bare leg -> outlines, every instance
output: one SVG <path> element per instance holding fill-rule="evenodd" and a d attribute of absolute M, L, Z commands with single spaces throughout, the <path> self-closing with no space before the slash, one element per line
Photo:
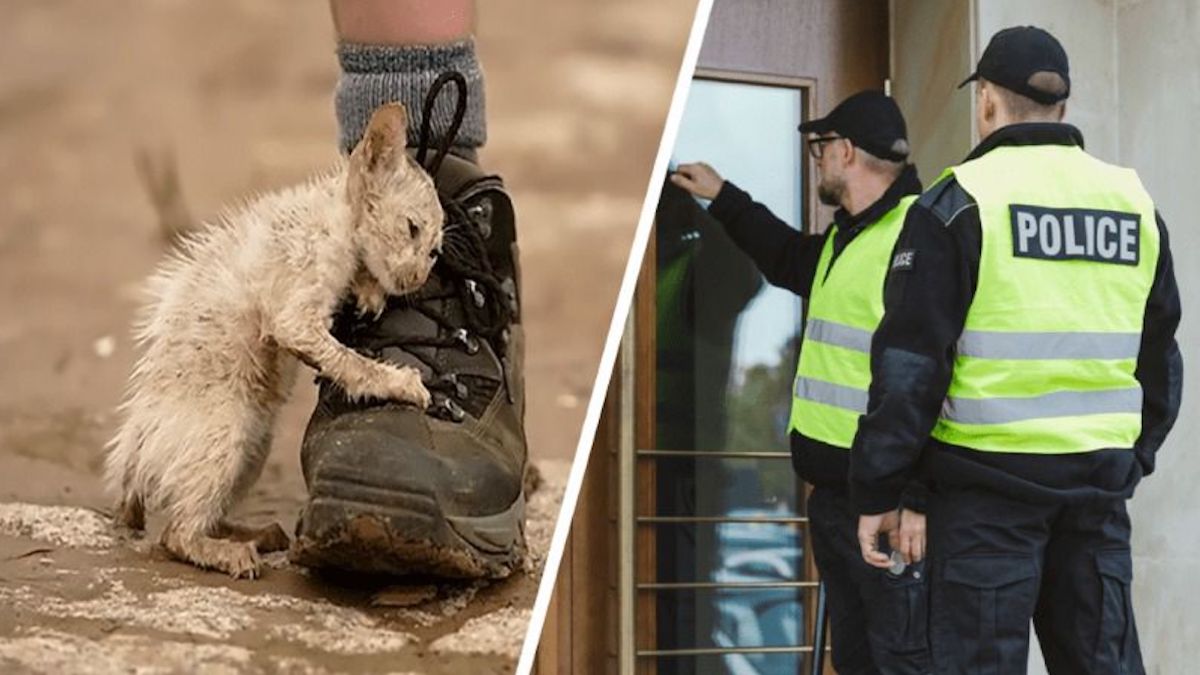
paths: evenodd
<path fill-rule="evenodd" d="M 367 44 L 432 44 L 456 41 L 468 37 L 473 29 L 475 11 L 474 0 L 332 0 L 331 7 L 335 28 L 341 40 Z"/>

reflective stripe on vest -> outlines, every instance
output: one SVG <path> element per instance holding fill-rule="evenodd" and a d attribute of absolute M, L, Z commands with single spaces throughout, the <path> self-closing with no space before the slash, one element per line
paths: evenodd
<path fill-rule="evenodd" d="M 868 401 L 868 392 L 864 390 L 800 376 L 795 379 L 794 397 L 846 410 L 858 414 L 865 414 Z"/>
<path fill-rule="evenodd" d="M 965 424 L 983 425 L 987 424 L 996 425 L 1021 421 L 1106 413 L 1141 413 L 1142 393 L 1139 387 L 1124 389 L 1079 392 L 1073 391 L 1060 391 L 1033 397 L 1011 398 L 968 399 L 948 397 L 944 403 L 941 415 L 944 419 Z"/>
<path fill-rule="evenodd" d="M 995 359 L 1029 360 L 1050 359 L 1129 359 L 1138 357 L 1141 338 L 1140 333 L 1038 332 L 1014 332 L 965 330 L 958 343 L 957 353 L 962 356 Z"/>
<path fill-rule="evenodd" d="M 948 171 L 975 200 L 979 210 L 982 239 L 978 283 L 958 345 L 951 385 L 933 436 L 945 442 L 981 451 L 1061 454 L 1132 447 L 1141 430 L 1142 393 L 1135 374 L 1145 307 L 1158 258 L 1158 234 L 1153 203 L 1133 171 L 1108 165 L 1071 146 L 1005 146 Z"/>
<path fill-rule="evenodd" d="M 841 347 L 869 354 L 873 331 L 851 327 L 820 319 L 810 319 L 807 324 L 805 339 Z"/>
<path fill-rule="evenodd" d="M 901 199 L 897 206 L 858 233 L 834 261 L 832 252 L 836 225 L 826 239 L 817 268 L 807 309 L 807 321 L 794 383 L 792 410 L 789 430 L 836 447 L 849 449 L 857 429 L 858 417 L 866 412 L 870 374 L 870 349 L 872 336 L 883 314 L 883 287 L 896 242 L 909 206 L 915 201 L 915 195 Z"/>

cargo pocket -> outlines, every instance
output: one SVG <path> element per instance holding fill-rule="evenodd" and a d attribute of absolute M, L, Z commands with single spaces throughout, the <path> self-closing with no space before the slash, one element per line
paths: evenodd
<path fill-rule="evenodd" d="M 896 577 L 881 571 L 879 582 L 880 592 L 873 600 L 869 618 L 870 642 L 878 668 L 883 675 L 900 674 L 922 674 L 930 671 L 929 628 L 929 588 L 926 582 L 925 562 L 907 566 L 902 575 Z"/>
<path fill-rule="evenodd" d="M 1099 631 L 1094 651 L 1093 672 L 1118 673 L 1140 672 L 1140 660 L 1135 647 L 1135 628 L 1131 604 L 1132 563 L 1130 550 L 1111 550 L 1096 552 L 1095 560 L 1101 587 Z"/>
<path fill-rule="evenodd" d="M 944 601 L 938 601 L 947 623 L 940 630 L 953 636 L 953 644 L 947 645 L 958 654 L 952 661 L 966 672 L 985 674 L 1024 672 L 1027 665 L 1029 624 L 1037 593 L 1037 568 L 1032 558 L 1020 556 L 965 556 L 946 560 L 943 572 L 944 583 Z"/>

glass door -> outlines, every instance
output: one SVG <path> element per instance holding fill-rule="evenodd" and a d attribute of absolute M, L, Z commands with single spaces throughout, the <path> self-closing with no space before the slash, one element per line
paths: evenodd
<path fill-rule="evenodd" d="M 637 611 L 634 630 L 639 673 L 729 672 L 741 675 L 797 673 L 805 666 L 815 576 L 805 541 L 803 486 L 792 471 L 786 427 L 802 317 L 802 302 L 790 292 L 770 286 L 706 210 L 707 204 L 666 182 L 658 208 L 655 231 L 639 290 L 635 320 L 637 403 L 635 434 L 636 535 L 635 542 Z M 691 87 L 672 163 L 704 161 L 797 229 L 804 227 L 811 212 L 805 162 L 797 127 L 806 115 L 811 87 L 807 81 L 700 72 Z"/>

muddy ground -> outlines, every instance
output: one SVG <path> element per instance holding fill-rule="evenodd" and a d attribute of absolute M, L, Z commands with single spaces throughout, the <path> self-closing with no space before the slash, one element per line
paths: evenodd
<path fill-rule="evenodd" d="M 517 202 L 524 269 L 530 452 L 548 480 L 531 502 L 531 571 L 496 585 L 314 578 L 275 555 L 263 580 L 236 582 L 167 560 L 149 543 L 117 537 L 98 511 L 109 506 L 96 481 L 102 446 L 117 423 L 112 413 L 135 355 L 128 337 L 136 286 L 164 252 L 156 217 L 132 161 L 138 149 L 175 156 L 187 212 L 201 220 L 248 193 L 291 184 L 332 162 L 336 146 L 330 94 L 337 74 L 325 3 L 281 0 L 120 0 L 8 0 L 0 29 L 0 331 L 0 672 L 509 672 L 520 646 L 569 462 L 573 452 L 691 18 L 692 0 L 483 3 L 478 34 L 487 79 L 490 128 L 484 163 L 504 175 Z M 311 379 L 303 377 L 281 420 L 270 464 L 237 515 L 252 522 L 279 521 L 289 531 L 305 495 L 296 450 L 313 398 Z"/>

